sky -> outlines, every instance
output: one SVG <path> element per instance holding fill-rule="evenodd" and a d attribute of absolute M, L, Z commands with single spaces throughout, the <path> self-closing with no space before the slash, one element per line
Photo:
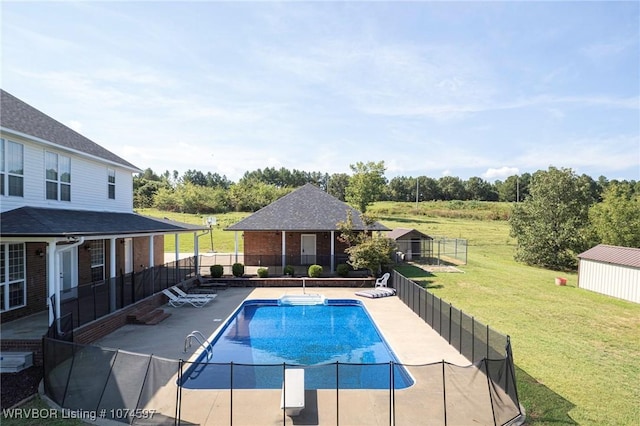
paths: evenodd
<path fill-rule="evenodd" d="M 520 1 L 410 1 L 219 2 L 213 1 L 45 1 L 3 1 L 0 5 L 1 33 L 1 88 L 139 167 L 158 173 L 193 170 L 215 173 L 237 182 L 246 172 L 269 167 L 312 172 L 352 174 L 351 164 L 384 161 L 388 180 L 397 176 L 480 177 L 490 182 L 555 166 L 597 178 L 640 180 L 640 2 Z"/>

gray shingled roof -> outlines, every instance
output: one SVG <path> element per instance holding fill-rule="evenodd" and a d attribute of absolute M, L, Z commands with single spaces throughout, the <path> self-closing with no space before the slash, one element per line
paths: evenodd
<path fill-rule="evenodd" d="M 418 237 L 424 239 L 433 239 L 433 238 L 419 231 L 414 229 L 401 228 L 397 228 L 386 234 L 386 237 L 395 240 L 406 238 Z"/>
<path fill-rule="evenodd" d="M 199 226 L 148 217 L 133 213 L 124 213 L 70 210 L 29 207 L 23 207 L 2 213 L 0 224 L 0 233 L 3 238 L 18 237 L 56 237 L 102 235 L 143 234 L 148 233 L 171 233 L 202 230 L 209 228 L 203 226 Z"/>
<path fill-rule="evenodd" d="M 360 212 L 347 204 L 328 194 L 319 188 L 311 184 L 306 184 L 272 203 L 237 223 L 225 229 L 236 231 L 325 231 L 338 230 L 337 223 L 347 221 L 347 211 L 351 211 L 354 230 L 365 230 L 364 224 L 360 217 Z M 376 222 L 367 229 L 372 230 L 388 231 L 390 229 Z"/>
<path fill-rule="evenodd" d="M 586 260 L 590 260 L 605 263 L 640 268 L 640 248 L 633 248 L 600 244 L 578 255 L 578 258 Z"/>
<path fill-rule="evenodd" d="M 0 88 L 0 126 L 5 129 L 12 130 L 19 133 L 35 137 L 71 150 L 109 161 L 118 165 L 131 169 L 135 172 L 141 171 L 139 168 L 57 121 L 3 90 Z"/>

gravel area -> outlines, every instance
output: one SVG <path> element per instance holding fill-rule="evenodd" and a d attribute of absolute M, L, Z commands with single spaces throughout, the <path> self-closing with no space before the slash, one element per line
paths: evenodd
<path fill-rule="evenodd" d="M 4 373 L 0 374 L 1 403 L 0 408 L 6 409 L 11 407 L 23 400 L 37 393 L 39 384 L 43 377 L 43 368 L 34 366 L 16 373 Z"/>

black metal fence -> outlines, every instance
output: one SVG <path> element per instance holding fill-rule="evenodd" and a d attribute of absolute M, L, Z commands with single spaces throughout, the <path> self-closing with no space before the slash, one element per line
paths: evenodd
<path fill-rule="evenodd" d="M 304 388 L 305 408 L 292 424 L 356 425 L 385 424 L 392 426 L 477 424 L 482 425 L 506 425 L 521 415 L 518 407 L 500 384 L 510 377 L 507 359 L 482 361 L 468 366 L 456 366 L 443 361 L 426 365 L 334 363 L 304 367 L 288 364 L 259 365 L 228 363 L 187 362 L 91 346 L 86 346 L 45 338 L 45 393 L 58 405 L 73 412 L 129 424 L 193 424 L 232 425 L 291 424 L 281 404 L 288 392 L 295 393 L 297 389 L 288 389 L 284 377 L 285 369 L 304 368 L 305 375 L 322 374 L 326 386 L 316 388 L 308 386 Z M 405 389 L 396 389 L 399 368 L 406 368 L 417 383 Z M 213 380 L 207 388 L 180 386 L 185 381 L 198 380 L 200 375 L 213 377 L 206 369 L 214 369 Z M 353 382 L 373 377 L 384 385 L 375 389 L 358 390 Z M 264 376 L 274 380 L 278 386 L 255 386 Z"/>
<path fill-rule="evenodd" d="M 508 369 L 507 376 L 494 378 L 517 406 L 519 406 L 519 401 L 515 384 L 515 372 L 509 336 L 500 333 L 483 324 L 454 306 L 429 292 L 424 288 L 394 270 L 392 280 L 393 285 L 396 289 L 398 297 L 410 308 L 463 355 L 474 363 L 487 359 L 492 360 L 506 359 Z"/>
<path fill-rule="evenodd" d="M 439 425 L 477 424 L 488 425 L 506 425 L 521 417 L 509 337 L 492 330 L 456 308 L 427 292 L 420 286 L 395 271 L 392 282 L 400 299 L 452 345 L 474 363 L 467 366 L 456 366 L 444 361 L 425 365 L 332 363 L 314 366 L 298 366 L 286 364 L 263 365 L 207 363 L 204 356 L 193 362 L 164 359 L 155 356 L 77 344 L 48 337 L 44 337 L 44 392 L 57 404 L 67 410 L 93 417 L 131 424 L 224 424 L 232 425 L 287 424 L 291 422 L 280 403 L 288 391 L 286 386 L 255 386 L 261 377 L 270 376 L 278 384 L 283 383 L 286 368 L 303 368 L 310 374 L 319 369 L 330 385 L 315 389 L 304 388 L 307 406 L 293 424 L 343 424 L 350 425 L 387 424 L 394 426 L 422 424 Z M 375 389 L 356 390 L 352 381 L 344 382 L 344 373 L 356 369 L 355 382 L 362 381 L 374 375 L 387 381 Z M 400 367 L 405 368 L 416 382 L 411 386 L 398 388 L 396 378 Z M 212 375 L 204 371 L 213 368 L 218 381 L 192 387 L 183 385 L 190 380 Z"/>
<path fill-rule="evenodd" d="M 182 282 L 196 275 L 195 257 L 189 257 L 161 265 L 147 268 L 142 271 L 123 274 L 111 279 L 83 284 L 61 293 L 61 317 L 72 313 L 74 329 L 117 310 L 133 304 L 162 290 Z"/>

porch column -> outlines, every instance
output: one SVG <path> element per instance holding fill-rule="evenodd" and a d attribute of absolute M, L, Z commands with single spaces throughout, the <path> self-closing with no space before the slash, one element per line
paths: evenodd
<path fill-rule="evenodd" d="M 199 257 L 199 237 L 196 231 L 193 233 L 194 241 L 194 255 L 195 259 L 194 259 L 196 275 L 198 277 L 200 276 Z"/>
<path fill-rule="evenodd" d="M 282 248 L 281 246 L 282 254 L 282 261 L 283 275 L 284 273 L 284 268 L 286 265 L 286 231 L 282 231 Z"/>
<path fill-rule="evenodd" d="M 334 274 L 335 268 L 335 232 L 333 229 L 330 233 L 331 243 L 331 262 L 330 272 Z"/>
<path fill-rule="evenodd" d="M 177 266 L 179 259 L 179 235 L 177 232 L 175 235 L 174 233 L 175 251 L 175 260 Z"/>
<path fill-rule="evenodd" d="M 150 235 L 149 238 L 149 263 L 148 263 L 150 268 L 154 266 L 154 235 Z"/>
<path fill-rule="evenodd" d="M 149 236 L 149 258 L 148 262 L 150 270 L 152 287 L 152 292 L 155 293 L 156 291 L 155 284 L 156 286 L 155 274 L 155 270 L 154 265 L 155 267 L 154 254 L 154 236 L 153 234 Z"/>
<path fill-rule="evenodd" d="M 49 325 L 53 324 L 56 318 L 55 314 L 59 315 L 59 292 L 57 287 L 59 282 L 59 274 L 56 259 L 56 242 L 48 242 L 46 253 L 47 259 L 47 272 L 48 290 L 49 298 L 47 302 L 49 306 Z M 51 298 L 53 295 L 55 305 L 51 305 Z"/>
<path fill-rule="evenodd" d="M 234 239 L 235 237 L 234 244 L 235 262 L 239 261 L 238 260 L 238 231 L 235 231 L 234 234 Z"/>
<path fill-rule="evenodd" d="M 114 237 L 109 239 L 110 256 L 109 275 L 109 282 L 110 304 L 110 312 L 114 312 L 117 308 L 116 301 L 116 238 Z"/>

